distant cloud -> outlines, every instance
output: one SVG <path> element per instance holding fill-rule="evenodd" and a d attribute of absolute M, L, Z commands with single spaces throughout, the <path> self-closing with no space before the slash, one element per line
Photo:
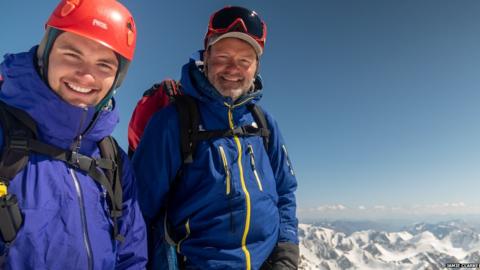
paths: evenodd
<path fill-rule="evenodd" d="M 458 202 L 460 203 L 454 203 L 450 204 L 450 206 L 455 207 L 466 207 L 466 204 L 462 202 Z"/>
<path fill-rule="evenodd" d="M 448 203 L 433 204 L 423 205 L 414 205 L 413 208 L 416 209 L 436 209 L 455 208 L 464 208 L 469 207 L 463 202 L 458 202 L 450 203 L 446 202 Z"/>
<path fill-rule="evenodd" d="M 325 205 L 319 206 L 318 205 L 317 210 L 322 212 L 325 211 L 342 211 L 347 209 L 348 208 L 341 204 L 336 204 L 338 205 Z"/>
<path fill-rule="evenodd" d="M 334 204 L 322 205 L 311 208 L 298 208 L 299 217 L 312 218 L 316 217 L 337 219 L 346 218 L 398 218 L 421 217 L 432 215 L 442 216 L 451 215 L 480 215 L 480 205 L 471 206 L 463 202 L 444 202 L 446 203 L 406 205 L 398 206 L 381 205 L 365 206 L 367 205 L 350 206 L 342 204 Z"/>

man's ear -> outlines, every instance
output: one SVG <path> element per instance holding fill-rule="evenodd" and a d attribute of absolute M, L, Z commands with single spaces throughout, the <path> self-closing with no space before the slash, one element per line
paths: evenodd
<path fill-rule="evenodd" d="M 204 50 L 203 53 L 203 59 L 205 62 L 205 60 L 208 56 L 208 50 Z"/>
<path fill-rule="evenodd" d="M 255 75 L 254 74 L 254 79 L 259 75 L 260 71 L 260 62 L 257 58 L 256 68 Z"/>

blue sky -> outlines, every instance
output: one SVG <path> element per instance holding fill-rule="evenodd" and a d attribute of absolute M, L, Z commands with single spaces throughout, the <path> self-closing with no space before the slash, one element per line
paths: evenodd
<path fill-rule="evenodd" d="M 201 48 L 209 16 L 215 10 L 228 4 L 245 6 L 256 10 L 268 24 L 267 44 L 261 62 L 261 71 L 265 86 L 264 97 L 261 104 L 274 115 L 280 124 L 297 174 L 299 185 L 297 194 L 300 217 L 355 218 L 392 218 L 411 216 L 480 214 L 480 22 L 480 2 L 473 0 L 456 1 L 442 0 L 381 0 L 297 1 L 277 0 L 255 1 L 179 1 L 129 0 L 121 2 L 130 8 L 136 20 L 138 31 L 137 51 L 126 80 L 116 97 L 121 108 L 121 121 L 114 134 L 125 148 L 128 121 L 135 104 L 145 89 L 167 77 L 179 78 L 180 68 L 194 51 Z M 57 1 L 14 0 L 0 2 L 2 32 L 0 54 L 25 51 L 42 38 L 43 25 Z"/>

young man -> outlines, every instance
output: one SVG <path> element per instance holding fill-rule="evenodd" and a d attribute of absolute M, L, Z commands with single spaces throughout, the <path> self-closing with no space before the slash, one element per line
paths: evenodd
<path fill-rule="evenodd" d="M 296 269 L 298 261 L 298 245 L 295 192 L 297 184 L 278 125 L 269 114 L 265 114 L 268 126 L 267 141 L 260 136 L 258 126 L 249 107 L 260 100 L 262 93 L 258 73 L 259 61 L 263 52 L 266 36 L 266 25 L 255 12 L 241 7 L 226 7 L 211 15 L 208 31 L 205 37 L 205 50 L 200 52 L 196 59 L 191 59 L 183 68 L 180 82 L 184 94 L 190 96 L 197 103 L 200 122 L 199 131 L 223 130 L 231 135 L 215 137 L 199 141 L 191 163 L 185 162 L 180 149 L 180 138 L 179 115 L 174 106 L 166 107 L 152 117 L 133 159 L 133 163 L 139 187 L 139 202 L 148 226 L 157 228 L 148 235 L 153 247 L 160 247 L 164 232 L 163 226 L 170 227 L 164 230 L 176 245 L 180 269 Z M 259 134 L 242 134 L 242 130 L 252 130 Z M 152 257 L 154 268 L 157 257 Z M 159 257 L 164 255 L 153 250 Z"/>
<path fill-rule="evenodd" d="M 146 233 L 143 219 L 136 198 L 136 186 L 131 168 L 125 153 L 118 147 L 117 159 L 100 158 L 100 141 L 111 134 L 118 120 L 118 110 L 112 97 L 115 90 L 122 82 L 134 53 L 136 33 L 133 17 L 125 7 L 114 0 L 62 0 L 50 16 L 43 41 L 28 52 L 6 55 L 0 67 L 0 97 L 1 105 L 19 119 L 32 118 L 38 136 L 23 148 L 13 147 L 13 134 L 7 133 L 6 126 L 0 126 L 0 150 L 2 154 L 0 180 L 0 222 L 0 269 L 144 269 L 147 258 Z M 11 180 L 5 175 L 12 165 L 5 160 L 7 147 L 11 151 L 27 151 L 28 162 Z M 117 174 L 118 185 L 107 183 L 107 171 L 111 172 L 116 168 L 120 168 L 113 174 Z M 85 161 L 89 165 L 85 171 Z M 21 215 L 14 215 L 19 210 Z"/>

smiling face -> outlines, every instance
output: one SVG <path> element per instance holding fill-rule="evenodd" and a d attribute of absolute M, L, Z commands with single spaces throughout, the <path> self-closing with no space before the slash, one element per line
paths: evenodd
<path fill-rule="evenodd" d="M 97 42 L 70 32 L 66 32 L 58 36 L 50 52 L 48 70 L 48 82 L 51 89 L 65 101 L 72 105 L 80 107 L 95 106 L 107 95 L 112 87 L 117 71 L 119 63 L 115 53 L 110 49 Z"/>
<path fill-rule="evenodd" d="M 206 71 L 206 75 L 211 84 L 225 97 L 231 97 L 234 101 L 244 94 L 252 87 L 257 67 L 257 56 L 254 49 L 245 41 L 235 38 L 225 38 L 212 45 L 209 49 L 205 51 L 204 55 Z"/>

